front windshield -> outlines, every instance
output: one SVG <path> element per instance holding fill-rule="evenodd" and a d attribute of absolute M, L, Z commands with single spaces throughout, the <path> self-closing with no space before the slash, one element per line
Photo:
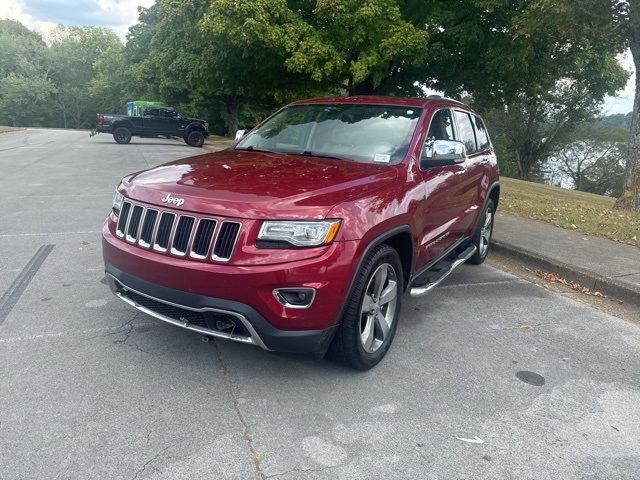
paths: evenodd
<path fill-rule="evenodd" d="M 309 105 L 294 105 L 283 110 L 267 121 L 239 143 L 235 149 L 264 150 L 286 154 L 298 154 L 325 157 L 330 157 L 359 162 L 388 164 L 400 162 L 406 154 L 420 114 L 420 109 L 396 106 L 349 104 L 311 104 Z"/>

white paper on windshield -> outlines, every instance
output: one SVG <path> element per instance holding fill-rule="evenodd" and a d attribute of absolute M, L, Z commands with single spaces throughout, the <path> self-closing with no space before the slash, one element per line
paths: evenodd
<path fill-rule="evenodd" d="M 391 155 L 387 154 L 375 154 L 374 157 L 374 162 L 387 163 L 389 163 L 391 159 Z"/>

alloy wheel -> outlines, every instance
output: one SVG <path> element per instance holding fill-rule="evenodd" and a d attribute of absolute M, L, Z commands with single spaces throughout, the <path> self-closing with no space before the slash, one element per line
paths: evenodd
<path fill-rule="evenodd" d="M 489 248 L 490 243 L 492 234 L 493 220 L 493 213 L 491 208 L 487 208 L 483 225 L 481 229 L 480 236 L 479 254 L 483 257 L 486 255 Z"/>
<path fill-rule="evenodd" d="M 360 338 L 362 346 L 367 353 L 372 353 L 378 350 L 384 343 L 389 334 L 394 320 L 398 297 L 398 284 L 396 272 L 392 265 L 384 263 L 378 267 L 370 278 L 362 301 L 360 325 Z"/>

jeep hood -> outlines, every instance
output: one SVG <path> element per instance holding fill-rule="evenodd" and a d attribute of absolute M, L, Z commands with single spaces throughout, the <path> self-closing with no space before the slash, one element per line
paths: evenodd
<path fill-rule="evenodd" d="M 172 209 L 239 218 L 266 219 L 306 219 L 325 218 L 333 206 L 371 193 L 392 183 L 397 175 L 396 168 L 388 165 L 369 164 L 324 158 L 230 150 L 175 161 L 132 175 L 123 182 L 124 194 L 132 199 Z M 161 202 L 168 196 L 185 199 L 181 206 Z"/>

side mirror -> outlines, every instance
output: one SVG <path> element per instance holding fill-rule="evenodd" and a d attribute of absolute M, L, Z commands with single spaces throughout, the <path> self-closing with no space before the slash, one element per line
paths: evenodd
<path fill-rule="evenodd" d="M 421 161 L 421 167 L 426 168 L 436 166 L 441 166 L 452 165 L 464 162 L 466 159 L 466 148 L 463 142 L 453 140 L 432 140 L 426 142 Z"/>
<path fill-rule="evenodd" d="M 235 142 L 237 142 L 241 140 L 245 135 L 246 134 L 246 130 L 242 129 L 244 130 L 237 130 L 236 134 L 235 135 Z"/>

